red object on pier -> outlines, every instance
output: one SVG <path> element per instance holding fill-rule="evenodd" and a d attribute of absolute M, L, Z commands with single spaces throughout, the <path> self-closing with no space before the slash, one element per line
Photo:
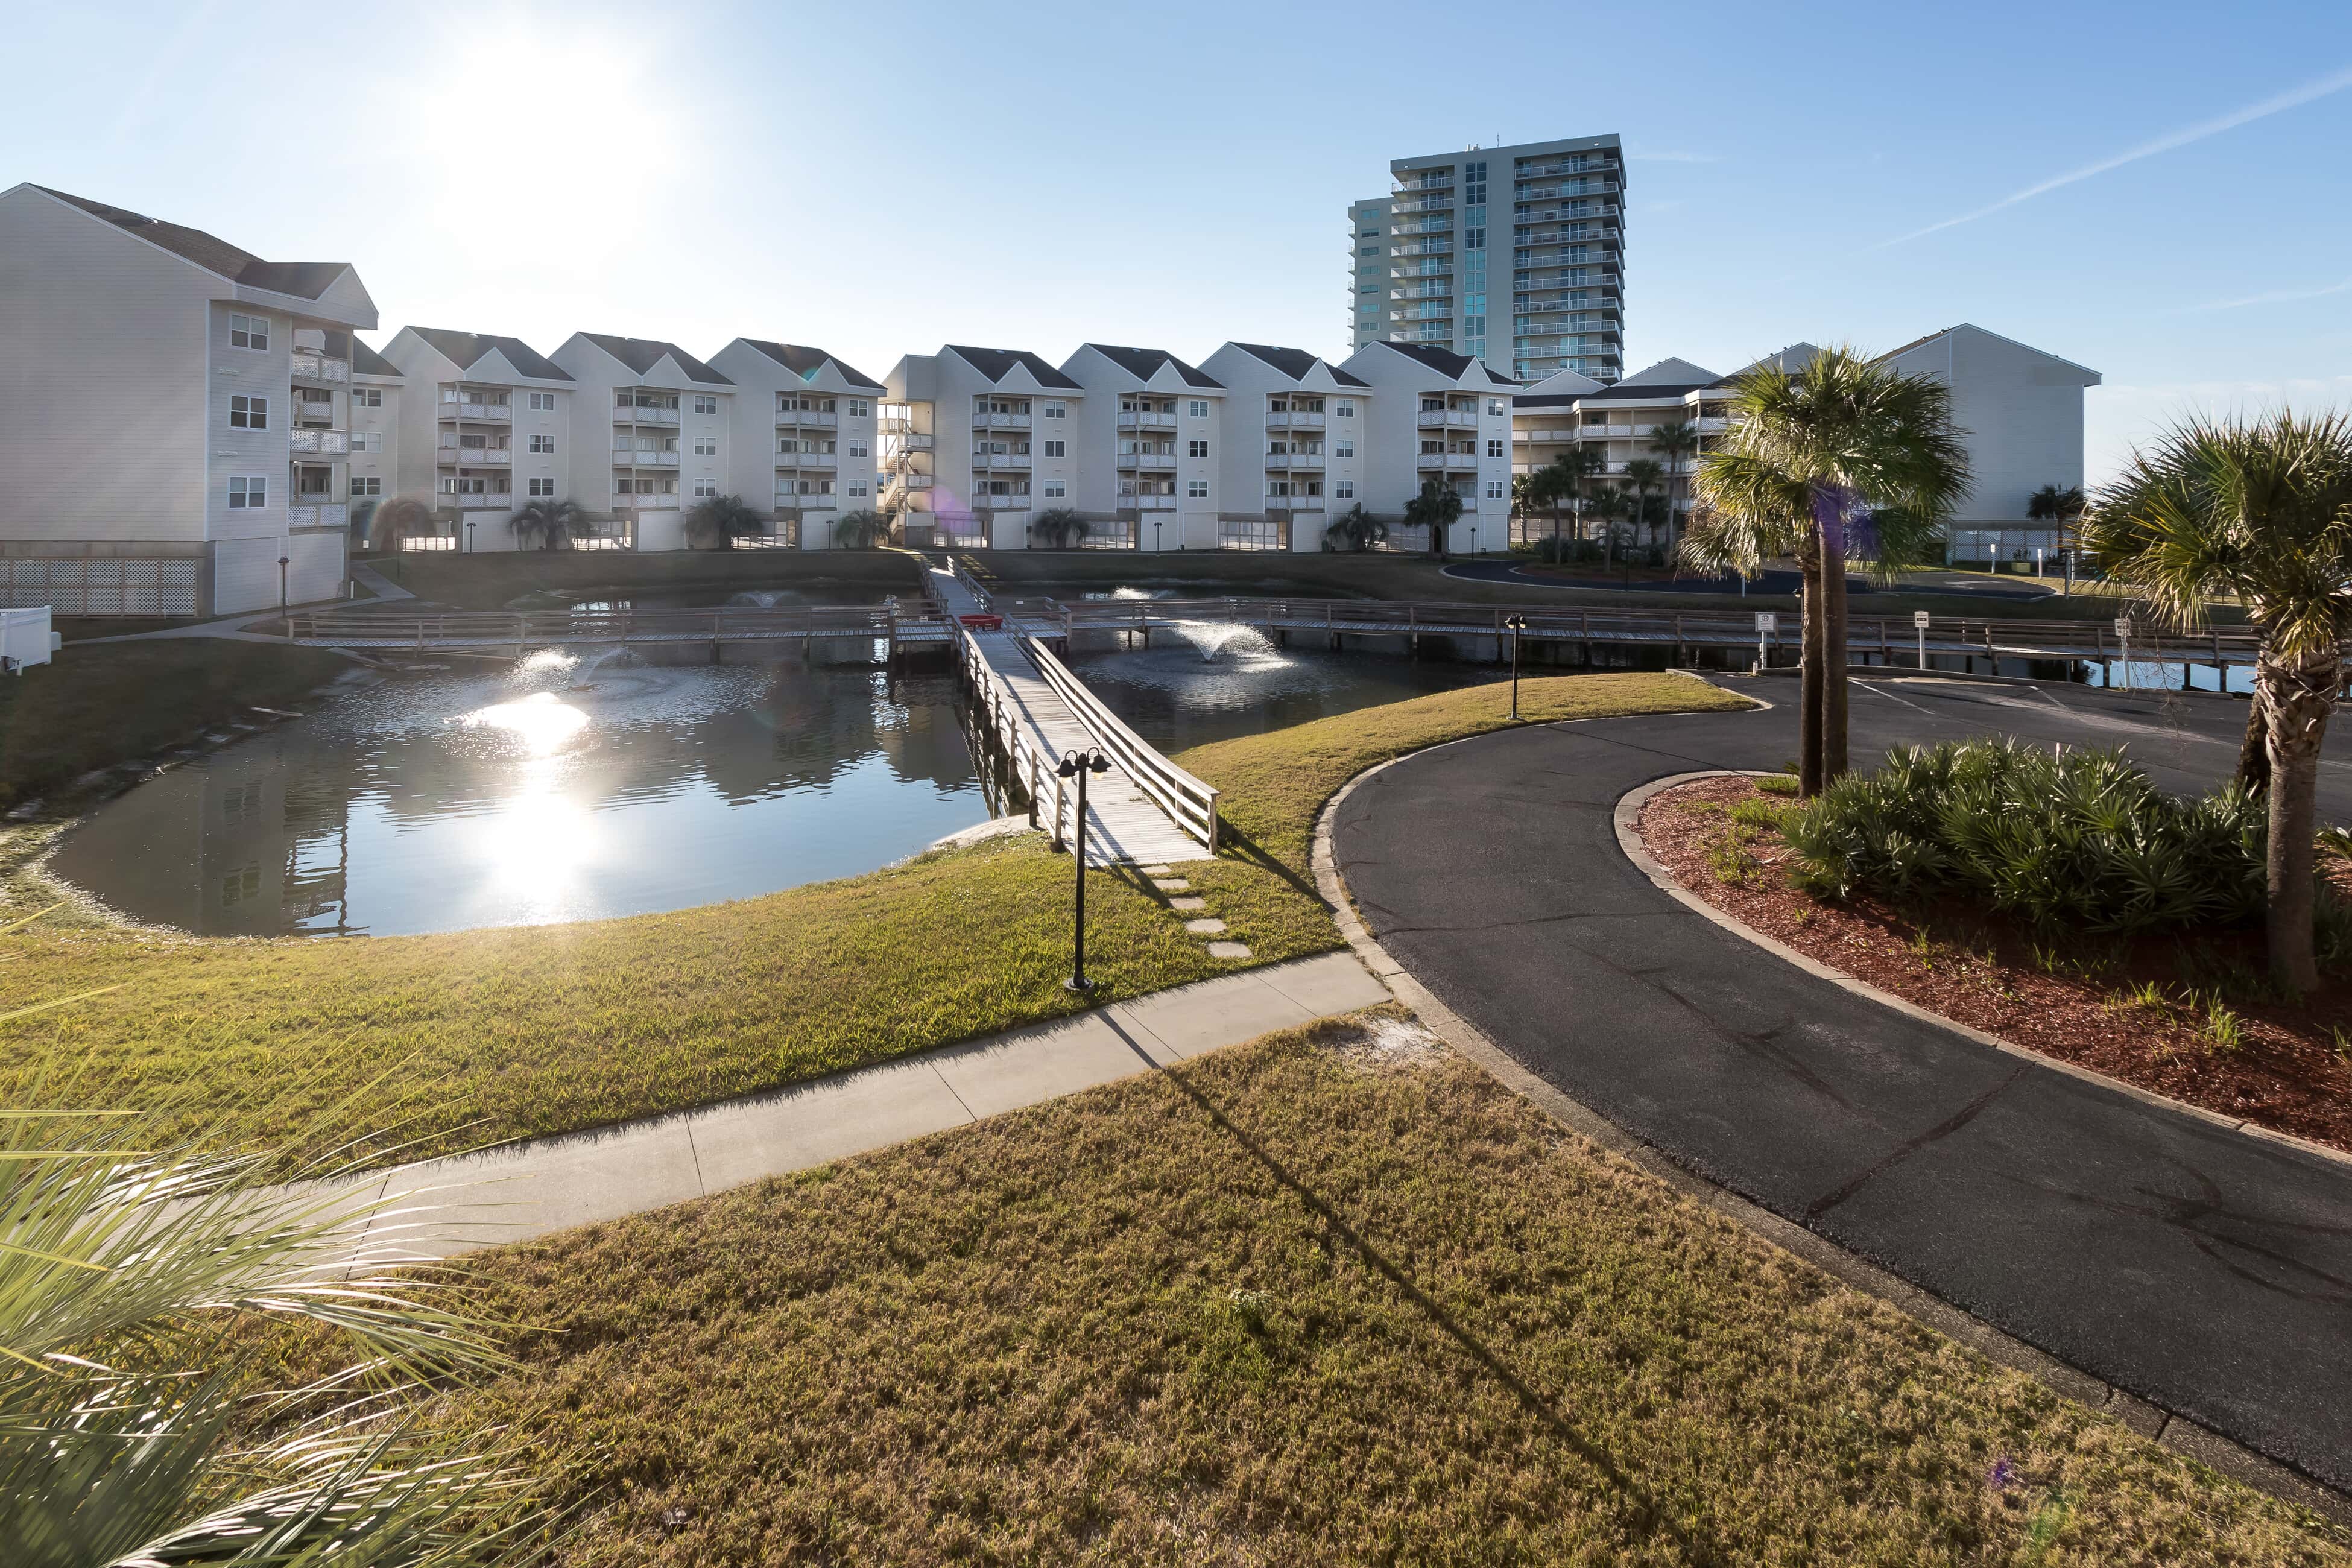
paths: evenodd
<path fill-rule="evenodd" d="M 966 627 L 974 630 L 997 631 L 1002 629 L 1004 618 L 1000 615 L 985 613 L 961 615 L 959 618 L 960 623 Z"/>

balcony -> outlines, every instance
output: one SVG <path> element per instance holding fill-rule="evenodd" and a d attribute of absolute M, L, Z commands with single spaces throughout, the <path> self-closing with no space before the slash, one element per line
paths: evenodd
<path fill-rule="evenodd" d="M 1416 454 L 1416 468 L 1423 471 L 1461 471 L 1475 470 L 1479 460 L 1475 453 L 1464 452 L 1424 453 Z"/>
<path fill-rule="evenodd" d="M 442 499 L 445 505 L 453 505 L 463 510 L 507 510 L 511 509 L 514 498 L 510 490 L 471 492 L 451 496 L 445 494 Z"/>
<path fill-rule="evenodd" d="M 349 381 L 351 374 L 349 362 L 310 352 L 297 352 L 291 355 L 291 374 L 294 379 L 345 383 Z"/>
<path fill-rule="evenodd" d="M 908 489 L 924 490 L 930 489 L 935 482 L 934 476 L 923 473 L 908 472 L 893 475 L 890 487 Z"/>
<path fill-rule="evenodd" d="M 1120 452 L 1116 458 L 1116 465 L 1118 468 L 1150 471 L 1174 471 L 1179 458 L 1171 452 Z"/>
<path fill-rule="evenodd" d="M 1295 511 L 1319 511 L 1325 509 L 1325 498 L 1321 496 L 1294 495 L 1281 495 L 1269 491 L 1264 503 L 1267 509 Z"/>
<path fill-rule="evenodd" d="M 614 497 L 615 506 L 641 510 L 675 510 L 680 505 L 677 493 L 662 494 L 641 494 L 616 489 Z"/>
<path fill-rule="evenodd" d="M 816 469 L 833 470 L 838 467 L 838 455 L 834 453 L 801 452 L 780 452 L 775 458 L 774 467 L 781 468 Z"/>
<path fill-rule="evenodd" d="M 990 412 L 983 414 L 974 414 L 973 427 L 978 428 L 1028 430 L 1032 427 L 1032 415 L 1024 414 Z"/>
<path fill-rule="evenodd" d="M 1420 427 L 1476 427 L 1478 416 L 1475 408 L 1423 408 L 1417 414 L 1417 422 Z"/>
<path fill-rule="evenodd" d="M 1325 454 L 1290 451 L 1268 451 L 1265 456 L 1264 468 L 1274 470 L 1322 470 L 1326 462 Z"/>
<path fill-rule="evenodd" d="M 935 437 L 928 433 L 899 431 L 886 433 L 886 450 L 891 448 L 908 452 L 934 450 Z"/>
<path fill-rule="evenodd" d="M 508 447 L 472 447 L 444 446 L 436 450 L 436 458 L 439 466 L 473 467 L 488 466 L 507 467 L 511 463 L 511 449 Z"/>
<path fill-rule="evenodd" d="M 1118 510 L 1147 511 L 1177 510 L 1179 497 L 1164 494 L 1150 494 L 1141 495 L 1123 494 L 1118 498 Z"/>
<path fill-rule="evenodd" d="M 289 431 L 289 450 L 296 455 L 313 454 L 324 456 L 347 456 L 349 449 L 349 435 L 343 431 L 298 427 Z"/>
<path fill-rule="evenodd" d="M 1028 493 L 975 496 L 971 503 L 975 509 L 984 508 L 994 510 L 1025 510 L 1030 509 L 1032 499 Z"/>
<path fill-rule="evenodd" d="M 1122 429 L 1143 429 L 1173 431 L 1177 426 L 1177 416 L 1171 412 L 1168 413 L 1122 410 L 1118 416 L 1118 426 Z"/>
<path fill-rule="evenodd" d="M 1268 430 L 1286 428 L 1323 428 L 1326 423 L 1326 415 L 1322 413 L 1293 410 L 1288 412 L 1269 412 L 1265 418 L 1265 426 Z"/>
<path fill-rule="evenodd" d="M 680 414 L 678 409 L 639 405 L 615 405 L 612 419 L 617 424 L 658 425 L 675 425 L 679 423 Z"/>
<path fill-rule="evenodd" d="M 1033 455 L 1028 452 L 997 452 L 976 450 L 971 454 L 971 466 L 976 469 L 1004 470 L 1027 470 L 1033 467 Z"/>
<path fill-rule="evenodd" d="M 654 467 L 677 468 L 681 455 L 674 451 L 648 451 L 615 447 L 612 460 L 616 467 Z"/>
<path fill-rule="evenodd" d="M 462 401 L 453 402 L 445 400 L 440 406 L 439 418 L 447 420 L 509 422 L 511 418 L 511 405 Z"/>
<path fill-rule="evenodd" d="M 838 427 L 838 412 L 796 410 L 778 410 L 775 420 L 777 427 L 807 427 L 832 428 Z"/>

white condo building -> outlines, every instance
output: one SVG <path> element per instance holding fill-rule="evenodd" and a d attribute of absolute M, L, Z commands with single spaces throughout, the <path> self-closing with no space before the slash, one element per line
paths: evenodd
<path fill-rule="evenodd" d="M 409 325 L 394 335 L 382 355 L 404 378 L 394 492 L 425 500 L 439 521 L 438 541 L 410 541 L 408 548 L 435 547 L 467 551 L 507 551 L 520 547 L 510 519 L 531 500 L 569 500 L 593 510 L 582 481 L 595 469 L 580 465 L 581 449 L 572 426 L 575 383 L 561 367 L 516 337 Z"/>
<path fill-rule="evenodd" d="M 682 511 L 727 490 L 735 385 L 727 376 L 668 342 L 577 331 L 553 353 L 553 363 L 573 380 L 572 437 L 585 483 L 579 502 L 592 518 L 609 519 L 639 551 L 668 551 L 686 547 Z"/>
<path fill-rule="evenodd" d="M 1202 368 L 1228 390 L 1225 416 L 1228 430 L 1220 473 L 1226 509 L 1238 534 L 1256 547 L 1308 551 L 1321 550 L 1331 518 L 1364 499 L 1362 489 L 1373 392 L 1367 381 L 1302 349 L 1228 342 L 1208 357 Z"/>
<path fill-rule="evenodd" d="M 349 531 L 352 549 L 362 548 L 367 540 L 372 514 L 383 500 L 399 493 L 399 460 L 406 378 L 390 361 L 354 337 L 352 347 L 352 382 L 349 398 Z"/>
<path fill-rule="evenodd" d="M 1429 480 L 1441 483 L 1461 498 L 1464 510 L 1446 543 L 1450 552 L 1498 547 L 1507 542 L 1510 494 L 1513 399 L 1520 385 L 1494 373 L 1478 358 L 1424 344 L 1390 342 L 1370 344 L 1351 356 L 1341 368 L 1371 386 L 1375 395 L 1366 434 L 1365 506 L 1372 514 L 1391 523 L 1391 537 L 1400 549 L 1425 548 L 1427 543 L 1397 529 L 1406 505 Z"/>
<path fill-rule="evenodd" d="M 1067 502 L 1089 525 L 1084 542 L 1091 548 L 1130 548 L 1152 551 L 1213 549 L 1248 538 L 1244 525 L 1230 539 L 1223 530 L 1218 463 L 1223 450 L 1225 389 L 1216 378 L 1161 350 L 1086 343 L 1064 363 L 1061 372 L 1091 395 L 1072 404 L 1067 437 L 1077 458 Z"/>
<path fill-rule="evenodd" d="M 1087 390 L 1032 352 L 946 345 L 937 354 L 904 356 L 887 375 L 882 434 L 885 472 L 882 510 L 903 542 L 971 548 L 1024 549 L 1034 510 L 1075 508 L 1080 458 L 1071 424 Z"/>
<path fill-rule="evenodd" d="M 880 491 L 879 411 L 886 388 L 820 348 L 738 337 L 713 356 L 709 365 L 735 384 L 729 492 L 772 518 L 775 541 L 798 549 L 831 548 L 835 525 L 845 513 L 877 509 Z"/>
<path fill-rule="evenodd" d="M 209 234 L 27 183 L 0 193 L 0 603 L 50 605 L 60 614 L 236 614 L 291 603 L 333 599 L 342 591 L 346 561 L 352 330 L 374 328 L 378 312 L 354 269 L 343 262 L 268 262 Z"/>
<path fill-rule="evenodd" d="M 1606 383 L 1622 374 L 1623 340 L 1624 163 L 1618 136 L 1611 134 L 1432 154 L 1391 161 L 1391 192 L 1349 207 L 1351 343 L 1358 349 L 1382 341 L 1418 342 L 1486 360 L 1524 382 L 1570 369 Z"/>

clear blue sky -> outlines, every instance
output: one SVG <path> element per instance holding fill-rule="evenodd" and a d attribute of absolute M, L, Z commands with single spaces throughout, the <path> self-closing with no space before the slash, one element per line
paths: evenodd
<path fill-rule="evenodd" d="M 575 328 L 670 338 L 706 354 L 737 333 L 820 343 L 871 374 L 946 340 L 1034 349 L 1057 362 L 1083 340 L 1158 345 L 1196 358 L 1230 337 L 1341 352 L 1349 295 L 1344 205 L 1383 189 L 1391 156 L 1614 131 L 1630 156 L 1629 364 L 1675 353 L 1720 371 L 1796 338 L 1885 346 L 1966 319 L 2101 370 L 2090 405 L 2092 476 L 2184 409 L 2352 400 L 2352 6 L 2075 5 L 1577 10 L 1564 5 L 656 5 L 243 4 L 42 7 L 13 16 L 0 184 L 26 178 L 209 229 L 267 258 L 356 262 L 385 321 L 518 333 L 548 351 Z"/>

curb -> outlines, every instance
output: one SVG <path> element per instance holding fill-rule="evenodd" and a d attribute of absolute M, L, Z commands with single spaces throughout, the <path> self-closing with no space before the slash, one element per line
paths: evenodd
<path fill-rule="evenodd" d="M 2235 1481 L 2312 1511 L 2337 1525 L 2352 1526 L 2352 1499 L 2226 1436 L 2136 1396 L 2042 1351 L 1812 1232 L 1696 1174 L 1527 1068 L 1435 997 L 1371 936 L 1358 916 L 1337 867 L 1330 829 L 1339 807 L 1360 784 L 1407 758 L 1400 756 L 1364 771 L 1334 794 L 1318 816 L 1310 858 L 1316 883 L 1353 952 L 1441 1037 L 1502 1083 L 1585 1140 L 1850 1287 L 1881 1300 L 1998 1364 L 2025 1373 L 2053 1391 Z M 1827 979 L 1848 980 L 1769 940 L 1757 938 Z M 1885 1000 L 1948 1027 L 1956 1026 L 1894 998 Z M 1642 868 L 1655 880 L 1664 870 L 1653 860 Z M 2164 1106 L 2174 1102 L 2137 1091 Z M 1686 903 L 1696 898 L 1668 888 Z"/>

